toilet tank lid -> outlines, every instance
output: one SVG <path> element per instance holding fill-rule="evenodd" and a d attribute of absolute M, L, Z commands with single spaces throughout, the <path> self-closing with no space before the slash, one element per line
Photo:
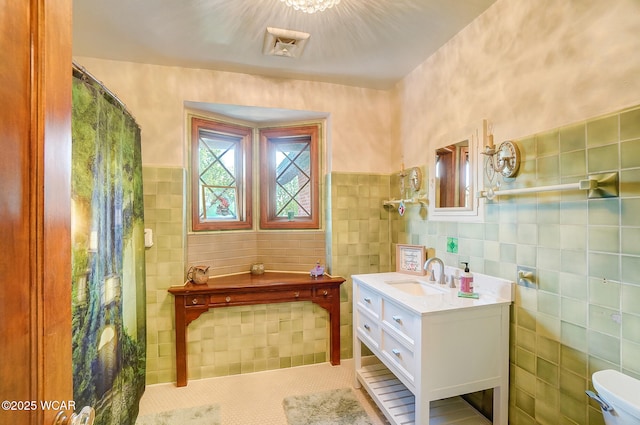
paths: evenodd
<path fill-rule="evenodd" d="M 635 417 L 640 419 L 640 380 L 638 380 L 615 370 L 603 370 L 594 373 L 592 376 L 593 385 L 597 392 L 609 403 L 625 411 Z"/>

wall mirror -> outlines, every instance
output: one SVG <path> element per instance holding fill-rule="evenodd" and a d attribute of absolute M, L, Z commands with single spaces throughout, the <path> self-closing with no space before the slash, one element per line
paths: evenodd
<path fill-rule="evenodd" d="M 478 155 L 478 137 L 469 132 L 469 136 L 465 138 L 459 138 L 449 143 L 435 147 L 431 153 L 429 172 L 430 176 L 429 183 L 429 208 L 430 218 L 434 220 L 464 221 L 481 220 L 480 200 L 476 199 L 475 194 L 479 176 Z"/>
<path fill-rule="evenodd" d="M 455 208 L 453 207 L 466 208 L 470 203 L 470 194 L 472 179 L 470 175 L 469 150 L 469 139 L 453 144 L 435 149 L 435 171 L 434 169 L 436 183 L 435 187 L 434 200 L 436 208 Z"/>

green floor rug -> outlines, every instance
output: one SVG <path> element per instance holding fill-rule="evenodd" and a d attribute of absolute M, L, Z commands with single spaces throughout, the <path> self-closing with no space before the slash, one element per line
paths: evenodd
<path fill-rule="evenodd" d="M 189 408 L 179 409 L 148 415 L 138 417 L 136 421 L 136 425 L 221 425 L 220 413 L 220 409 L 218 405 L 207 405 Z"/>
<path fill-rule="evenodd" d="M 288 397 L 283 400 L 283 405 L 289 425 L 371 425 L 371 421 L 355 396 L 352 390 L 348 388 L 333 390 L 309 395 Z"/>

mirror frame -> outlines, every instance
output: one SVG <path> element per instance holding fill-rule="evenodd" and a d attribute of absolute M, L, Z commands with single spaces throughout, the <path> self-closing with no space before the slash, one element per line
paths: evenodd
<path fill-rule="evenodd" d="M 456 137 L 430 149 L 428 191 L 428 207 L 429 219 L 436 221 L 482 221 L 484 217 L 484 199 L 476 197 L 477 188 L 481 186 L 483 181 L 482 166 L 480 155 L 480 134 L 482 134 L 482 124 L 478 127 L 470 128 L 465 136 Z M 471 182 L 470 187 L 470 205 L 463 207 L 446 207 L 440 208 L 435 206 L 436 182 L 435 176 L 436 154 L 436 149 L 461 142 L 466 140 L 469 140 L 469 161 Z"/>

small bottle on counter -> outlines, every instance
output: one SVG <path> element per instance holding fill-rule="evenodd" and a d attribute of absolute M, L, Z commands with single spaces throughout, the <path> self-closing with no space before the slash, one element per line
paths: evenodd
<path fill-rule="evenodd" d="M 465 264 L 464 272 L 460 278 L 460 291 L 464 293 L 473 293 L 473 276 L 470 272 L 468 265 L 468 262 L 463 262 L 460 264 Z"/>

